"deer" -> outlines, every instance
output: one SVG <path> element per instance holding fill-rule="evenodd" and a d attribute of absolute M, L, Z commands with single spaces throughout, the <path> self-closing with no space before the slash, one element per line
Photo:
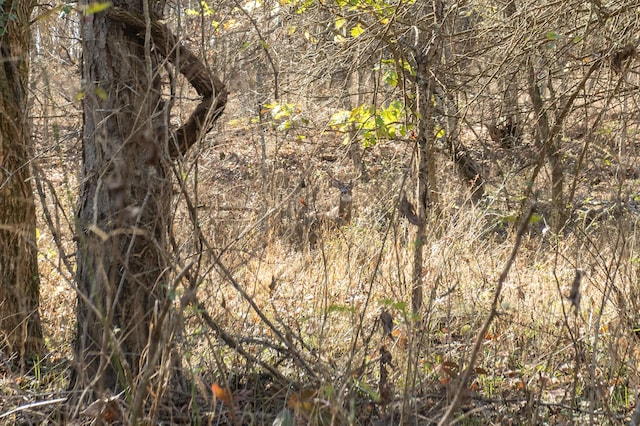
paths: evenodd
<path fill-rule="evenodd" d="M 330 230 L 335 230 L 351 223 L 352 218 L 353 190 L 354 185 L 358 178 L 352 179 L 348 182 L 344 182 L 335 178 L 329 173 L 330 181 L 330 186 L 339 190 L 339 197 L 337 205 L 327 211 L 320 212 L 311 209 L 305 200 L 301 199 L 302 208 L 298 211 L 298 222 L 296 226 L 296 233 L 302 242 L 307 241 L 311 248 L 315 248 L 322 232 Z"/>
<path fill-rule="evenodd" d="M 344 183 L 332 177 L 331 178 L 331 186 L 340 190 L 339 204 L 324 214 L 325 218 L 325 221 L 332 221 L 338 228 L 344 225 L 348 225 L 351 221 L 352 215 L 352 207 L 353 195 L 352 193 L 354 180 Z"/>

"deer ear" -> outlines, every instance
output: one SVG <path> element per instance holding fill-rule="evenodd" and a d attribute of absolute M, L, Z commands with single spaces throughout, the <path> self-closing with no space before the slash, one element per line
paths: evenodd
<path fill-rule="evenodd" d="M 331 180 L 330 185 L 333 187 L 341 189 L 344 186 L 343 183 L 336 179 L 332 177 Z"/>

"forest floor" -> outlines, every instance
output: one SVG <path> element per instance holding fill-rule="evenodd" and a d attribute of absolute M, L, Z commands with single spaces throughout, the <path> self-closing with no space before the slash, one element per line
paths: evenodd
<path fill-rule="evenodd" d="M 498 315 L 485 335 L 477 336 L 495 295 L 499 276 L 513 251 L 521 191 L 535 159 L 535 150 L 526 144 L 508 152 L 486 140 L 468 144 L 486 173 L 486 197 L 473 205 L 465 184 L 446 155 L 439 156 L 440 211 L 430 213 L 422 274 L 424 302 L 419 318 L 410 314 L 414 226 L 398 215 L 398 199 L 412 190 L 407 179 L 412 155 L 412 140 L 382 141 L 362 153 L 367 179 L 356 169 L 341 135 L 298 124 L 284 132 L 277 129 L 278 123 L 259 123 L 251 112 L 243 112 L 241 99 L 234 99 L 216 131 L 178 169 L 198 209 L 198 224 L 211 250 L 201 250 L 183 201 L 178 196 L 173 231 L 181 262 L 197 261 L 201 280 L 197 296 L 206 308 L 206 316 L 196 308 L 184 312 L 184 331 L 178 343 L 186 376 L 193 385 L 189 403 L 175 406 L 174 423 L 239 424 L 352 424 L 356 425 L 437 424 L 458 387 L 475 339 L 480 338 L 480 351 L 455 418 L 462 424 L 621 424 L 629 421 L 640 384 L 638 366 L 638 279 L 640 269 L 635 216 L 625 190 L 596 156 L 578 179 L 591 179 L 590 192 L 579 195 L 581 208 L 567 227 L 556 236 L 545 226 L 547 204 L 542 192 L 537 220 L 528 228 L 500 294 Z M 43 191 L 49 195 L 40 207 L 39 238 L 42 311 L 48 354 L 30 370 L 17 375 L 0 366 L 0 422 L 5 424 L 100 423 L 97 413 L 85 407 L 65 407 L 75 325 L 73 217 L 79 160 L 79 134 L 69 125 L 58 136 L 43 135 L 39 166 L 44 170 Z M 309 245 L 309 212 L 320 215 L 336 206 L 341 193 L 331 185 L 331 178 L 353 183 L 353 217 L 348 225 L 317 229 L 318 241 Z M 171 406 L 159 407 L 149 397 L 147 423 L 161 422 Z M 577 269 L 584 271 L 578 304 L 569 296 Z M 239 351 L 221 337 L 224 332 L 247 353 Z M 116 405 L 126 414 L 127 398 L 120 396 Z M 48 206 L 54 231 L 44 218 L 43 206 Z M 265 364 L 278 371 L 281 378 L 264 368 Z M 568 165 L 578 153 L 568 153 Z"/>

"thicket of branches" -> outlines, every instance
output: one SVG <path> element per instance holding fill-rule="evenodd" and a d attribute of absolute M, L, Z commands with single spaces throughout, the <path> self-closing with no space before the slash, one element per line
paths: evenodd
<path fill-rule="evenodd" d="M 639 42 L 638 1 L 463 1 L 313 0 L 211 1 L 168 0 L 161 22 L 224 83 L 229 94 L 224 116 L 186 152 L 169 161 L 171 214 L 166 219 L 167 244 L 162 249 L 166 295 L 148 315 L 150 327 L 164 328 L 162 338 L 150 339 L 135 373 L 113 389 L 68 391 L 70 371 L 84 368 L 73 350 L 76 291 L 77 210 L 86 83 L 82 77 L 81 20 L 94 13 L 107 13 L 114 5 L 40 4 L 32 14 L 29 113 L 35 147 L 28 162 L 36 195 L 43 320 L 47 349 L 24 373 L 39 393 L 31 398 L 47 401 L 34 413 L 16 398 L 26 393 L 16 379 L 5 387 L 16 399 L 0 405 L 2 421 L 79 420 L 89 422 L 213 422 L 239 424 L 448 424 L 458 415 L 476 421 L 615 423 L 638 420 L 637 397 L 638 261 L 636 226 L 638 210 Z M 163 100 L 173 107 L 168 125 L 179 128 L 203 99 L 168 58 L 158 70 Z M 150 354 L 163 351 L 172 354 L 151 369 Z M 0 29 L 12 16 L 0 5 Z M 41 367 L 52 384 L 42 384 Z"/>

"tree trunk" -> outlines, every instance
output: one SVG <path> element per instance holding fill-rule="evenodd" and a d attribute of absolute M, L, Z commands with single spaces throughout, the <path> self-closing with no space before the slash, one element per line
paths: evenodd
<path fill-rule="evenodd" d="M 167 286 L 166 275 L 165 232 L 168 220 L 170 185 L 167 175 L 167 124 L 160 95 L 158 60 L 124 24 L 109 19 L 105 13 L 85 15 L 82 21 L 84 98 L 83 157 L 80 199 L 77 222 L 78 253 L 76 278 L 79 292 L 76 352 L 80 366 L 75 385 L 88 386 L 98 377 L 97 389 L 100 394 L 106 389 L 114 391 L 124 388 L 133 380 L 141 364 L 141 356 L 149 340 L 149 327 L 155 303 L 164 301 Z M 114 1 L 114 5 L 142 12 L 142 0 Z"/>
<path fill-rule="evenodd" d="M 512 125 L 508 127 L 510 131 L 506 136 L 507 147 L 513 147 L 520 144 L 521 117 L 518 100 L 518 91 L 519 83 L 518 78 L 519 70 L 516 68 L 511 70 L 501 79 L 504 86 L 504 99 L 502 107 L 502 113 L 508 124 Z M 508 22 L 517 12 L 517 8 L 515 0 L 511 0 L 507 4 L 504 10 L 504 17 Z"/>
<path fill-rule="evenodd" d="M 1 11 L 6 26 L 0 27 L 0 249 L 0 349 L 5 355 L 18 354 L 21 365 L 38 356 L 43 348 L 43 336 L 38 312 L 39 302 L 39 280 L 37 260 L 35 207 L 33 192 L 29 179 L 31 175 L 29 163 L 34 155 L 27 109 L 28 61 L 30 46 L 29 18 L 35 4 L 34 1 L 14 0 L 5 2 Z"/>
<path fill-rule="evenodd" d="M 559 136 L 554 136 L 551 143 L 549 157 L 551 168 L 552 186 L 551 190 L 552 208 L 552 218 L 551 216 L 552 229 L 554 233 L 559 233 L 565 225 L 566 215 L 566 206 L 563 193 L 564 187 L 564 168 L 562 158 L 562 154 Z"/>
<path fill-rule="evenodd" d="M 412 293 L 412 312 L 418 315 L 423 303 L 423 285 L 422 280 L 423 258 L 423 247 L 425 243 L 425 233 L 428 210 L 430 206 L 437 204 L 437 194 L 436 190 L 437 183 L 434 156 L 435 123 L 433 117 L 433 104 L 431 100 L 433 95 L 433 82 L 428 69 L 431 56 L 424 55 L 417 59 L 417 83 L 418 105 L 420 115 L 417 138 L 416 167 L 415 171 L 416 181 L 416 214 L 420 223 L 416 227 L 413 250 Z"/>
<path fill-rule="evenodd" d="M 548 154 L 551 167 L 551 193 L 552 207 L 551 228 L 554 233 L 558 233 L 564 225 L 566 214 L 566 208 L 563 197 L 564 177 L 564 170 L 562 162 L 562 155 L 560 143 L 560 138 L 557 131 L 553 131 L 539 86 L 536 83 L 534 75 L 533 65 L 529 64 L 529 70 L 528 87 L 534 113 L 536 114 L 537 121 L 536 144 L 541 148 L 541 155 Z M 565 118 L 559 114 L 556 114 L 556 118 L 554 126 L 557 130 Z M 573 102 L 571 99 L 566 102 Z"/>
<path fill-rule="evenodd" d="M 78 288 L 78 331 L 75 349 L 77 361 L 72 384 L 77 388 L 89 387 L 98 394 L 145 384 L 143 378 L 151 376 L 159 362 L 161 354 L 169 354 L 171 328 L 166 315 L 172 303 L 166 295 L 173 289 L 166 233 L 170 218 L 171 182 L 168 171 L 169 161 L 184 154 L 211 126 L 224 109 L 226 93 L 221 82 L 210 75 L 199 60 L 181 45 L 161 21 L 163 1 L 152 1 L 146 11 L 144 0 L 118 0 L 105 11 L 84 16 L 82 21 L 84 100 L 83 154 L 82 183 L 77 217 L 78 267 L 76 277 Z M 187 78 L 202 98 L 189 120 L 169 138 L 168 108 L 161 98 L 160 63 L 165 59 Z"/>
<path fill-rule="evenodd" d="M 414 315 L 419 314 L 423 303 L 423 285 L 422 281 L 423 257 L 428 210 L 433 208 L 437 217 L 438 205 L 437 178 L 435 160 L 435 124 L 434 114 L 435 82 L 434 75 L 440 62 L 441 50 L 440 41 L 438 37 L 433 40 L 428 40 L 431 33 L 431 27 L 421 29 L 421 41 L 416 44 L 416 90 L 419 116 L 414 176 L 416 177 L 416 213 L 419 223 L 416 228 L 413 246 L 412 297 L 412 311 Z M 416 16 L 426 16 L 432 12 L 434 19 L 433 25 L 442 25 L 443 19 L 443 3 L 439 0 L 429 3 L 425 3 L 417 7 L 422 10 Z"/>

